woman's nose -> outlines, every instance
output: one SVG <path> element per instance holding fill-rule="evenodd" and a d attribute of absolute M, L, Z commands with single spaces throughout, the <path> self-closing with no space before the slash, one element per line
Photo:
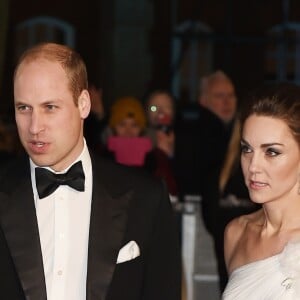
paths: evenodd
<path fill-rule="evenodd" d="M 259 155 L 253 155 L 250 160 L 249 165 L 249 171 L 253 173 L 255 173 L 259 171 L 260 169 L 260 160 L 258 156 Z"/>

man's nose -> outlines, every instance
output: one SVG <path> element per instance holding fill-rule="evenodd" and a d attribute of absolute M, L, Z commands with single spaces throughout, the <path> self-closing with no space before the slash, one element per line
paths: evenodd
<path fill-rule="evenodd" d="M 31 116 L 30 129 L 29 129 L 31 134 L 35 135 L 39 133 L 43 130 L 43 120 L 42 116 L 41 116 L 36 112 L 32 112 Z"/>
<path fill-rule="evenodd" d="M 223 100 L 226 105 L 232 105 L 234 103 L 235 97 L 234 95 L 230 94 L 226 94 L 224 95 L 223 96 Z"/>

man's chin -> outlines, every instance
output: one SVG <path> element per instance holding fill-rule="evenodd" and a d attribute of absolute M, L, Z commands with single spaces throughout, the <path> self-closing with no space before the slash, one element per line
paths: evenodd
<path fill-rule="evenodd" d="M 36 165 L 40 167 L 48 167 L 52 165 L 53 165 L 53 160 L 44 156 L 40 155 L 35 155 L 31 153 L 29 153 L 29 155 L 31 159 L 34 163 Z"/>

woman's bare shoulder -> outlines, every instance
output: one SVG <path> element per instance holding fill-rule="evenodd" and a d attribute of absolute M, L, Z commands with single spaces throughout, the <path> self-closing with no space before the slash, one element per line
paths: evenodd
<path fill-rule="evenodd" d="M 225 229 L 224 238 L 224 251 L 225 261 L 228 269 L 231 262 L 236 253 L 239 244 L 242 238 L 245 239 L 249 226 L 259 224 L 260 222 L 262 211 L 260 210 L 258 211 L 247 215 L 243 215 L 239 217 L 234 219 L 228 223 Z"/>
<path fill-rule="evenodd" d="M 225 238 L 230 239 L 230 243 L 231 242 L 235 240 L 238 240 L 240 236 L 244 231 L 249 223 L 256 223 L 257 220 L 259 215 L 260 215 L 260 211 L 258 211 L 253 213 L 245 215 L 242 215 L 230 221 L 227 225 L 225 229 Z"/>

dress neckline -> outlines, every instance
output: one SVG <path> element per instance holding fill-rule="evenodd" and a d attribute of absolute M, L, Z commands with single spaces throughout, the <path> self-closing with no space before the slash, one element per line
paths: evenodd
<path fill-rule="evenodd" d="M 298 239 L 296 240 L 292 240 L 288 241 L 280 252 L 276 254 L 263 258 L 255 260 L 239 266 L 232 271 L 231 274 L 232 275 L 242 269 L 250 267 L 256 264 L 264 263 L 268 261 L 269 260 L 271 261 L 275 259 L 284 254 L 285 250 L 287 249 L 289 245 L 299 245 L 299 249 L 300 247 L 300 240 Z"/>

